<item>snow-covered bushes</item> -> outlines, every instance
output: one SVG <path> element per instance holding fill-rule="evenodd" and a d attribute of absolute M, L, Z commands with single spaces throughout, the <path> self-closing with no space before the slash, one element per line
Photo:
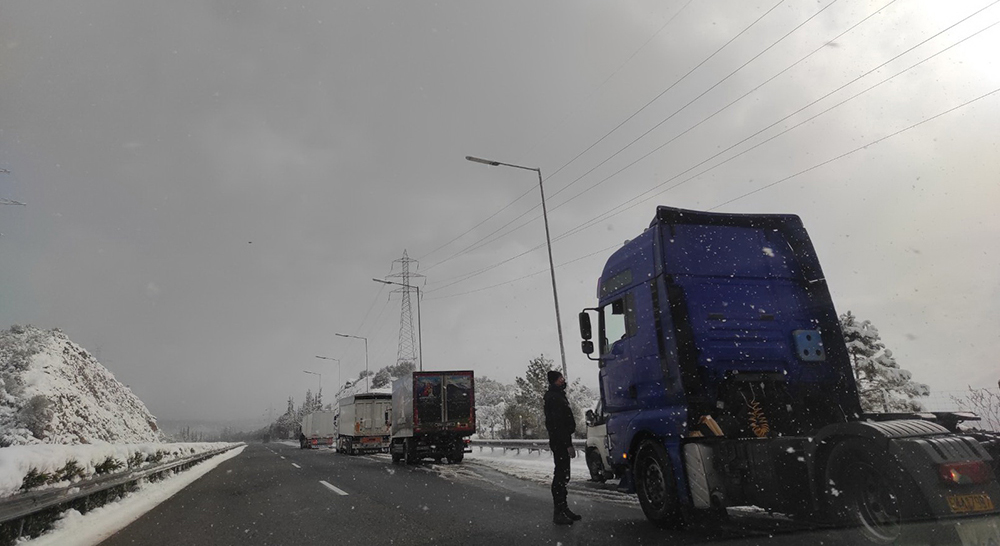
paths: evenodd
<path fill-rule="evenodd" d="M 26 491 L 50 487 L 64 486 L 77 481 L 114 473 L 139 470 L 158 464 L 174 461 L 194 454 L 207 452 L 233 445 L 228 443 L 147 443 L 122 445 L 101 444 L 79 445 L 32 445 L 8 447 L 0 450 L 0 498 Z"/>

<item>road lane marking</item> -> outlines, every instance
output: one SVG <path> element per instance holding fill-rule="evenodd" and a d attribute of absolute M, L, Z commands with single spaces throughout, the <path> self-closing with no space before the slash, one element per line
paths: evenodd
<path fill-rule="evenodd" d="M 320 479 L 320 483 L 329 489 L 333 491 L 342 496 L 347 496 L 348 493 L 325 481 L 321 480 Z"/>
<path fill-rule="evenodd" d="M 291 463 L 292 465 L 293 466 L 297 468 L 301 468 L 301 466 L 299 466 L 299 465 L 295 463 Z"/>

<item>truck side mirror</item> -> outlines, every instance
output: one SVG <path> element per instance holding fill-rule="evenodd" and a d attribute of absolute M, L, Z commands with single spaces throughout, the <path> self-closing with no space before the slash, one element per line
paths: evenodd
<path fill-rule="evenodd" d="M 582 352 L 587 355 L 593 354 L 594 350 L 594 345 L 592 341 L 588 340 L 581 341 L 582 348 Z"/>
<path fill-rule="evenodd" d="M 579 314 L 579 320 L 581 336 L 583 340 L 592 340 L 592 328 L 589 314 L 585 311 L 584 311 Z M 588 352 L 585 348 L 584 353 L 589 354 L 593 353 L 593 348 Z"/>

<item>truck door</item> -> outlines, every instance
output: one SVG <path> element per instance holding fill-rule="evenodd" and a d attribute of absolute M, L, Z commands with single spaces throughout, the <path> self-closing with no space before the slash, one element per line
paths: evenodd
<path fill-rule="evenodd" d="M 624 411 L 634 405 L 636 395 L 633 380 L 634 369 L 630 347 L 630 342 L 636 331 L 634 295 L 629 291 L 608 302 L 601 307 L 599 319 L 599 350 L 604 366 L 600 373 L 606 406 L 612 412 Z"/>

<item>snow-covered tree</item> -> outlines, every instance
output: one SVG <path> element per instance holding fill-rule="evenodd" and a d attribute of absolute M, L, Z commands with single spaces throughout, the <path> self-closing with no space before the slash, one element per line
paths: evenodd
<path fill-rule="evenodd" d="M 297 436 L 299 429 L 300 418 L 294 402 L 293 398 L 289 396 L 286 412 L 277 419 L 273 425 L 273 433 L 278 438 L 288 438 Z"/>
<path fill-rule="evenodd" d="M 962 397 L 952 396 L 951 398 L 961 407 L 970 410 L 982 419 L 978 422 L 969 423 L 973 427 L 1000 432 L 1000 390 L 984 388 L 974 388 L 969 385 L 967 394 Z"/>
<path fill-rule="evenodd" d="M 389 385 L 391 381 L 391 377 L 389 371 L 387 367 L 381 369 L 372 377 L 371 382 L 371 387 L 377 389 L 383 388 Z"/>
<path fill-rule="evenodd" d="M 576 417 L 577 428 L 576 433 L 578 437 L 586 438 L 586 427 L 585 414 L 587 410 L 594 408 L 599 397 L 599 393 L 580 383 L 580 379 L 576 379 L 567 390 L 567 395 Z"/>
<path fill-rule="evenodd" d="M 415 370 L 415 366 L 412 362 L 406 361 L 401 361 L 395 365 L 387 366 L 382 368 L 375 373 L 371 380 L 371 387 L 377 389 L 387 387 L 394 381 L 399 378 L 411 373 Z"/>
<path fill-rule="evenodd" d="M 510 404 L 514 401 L 516 389 L 513 385 L 502 383 L 484 376 L 476 379 L 476 406 L 477 430 L 480 435 L 496 439 L 498 430 L 502 432 L 506 429 L 505 412 Z"/>
<path fill-rule="evenodd" d="M 530 360 L 524 376 L 516 378 L 515 404 L 508 407 L 507 418 L 513 428 L 522 428 L 521 432 L 530 437 L 544 437 L 546 433 L 544 425 L 543 400 L 544 394 L 548 389 L 547 373 L 553 369 L 553 360 L 540 356 Z"/>
<path fill-rule="evenodd" d="M 890 350 L 886 349 L 875 326 L 868 320 L 860 321 L 849 311 L 840 316 L 840 323 L 857 383 L 862 409 L 866 412 L 901 412 L 920 411 L 924 408 L 917 398 L 929 395 L 929 386 L 912 380 L 912 374 L 899 366 Z"/>

